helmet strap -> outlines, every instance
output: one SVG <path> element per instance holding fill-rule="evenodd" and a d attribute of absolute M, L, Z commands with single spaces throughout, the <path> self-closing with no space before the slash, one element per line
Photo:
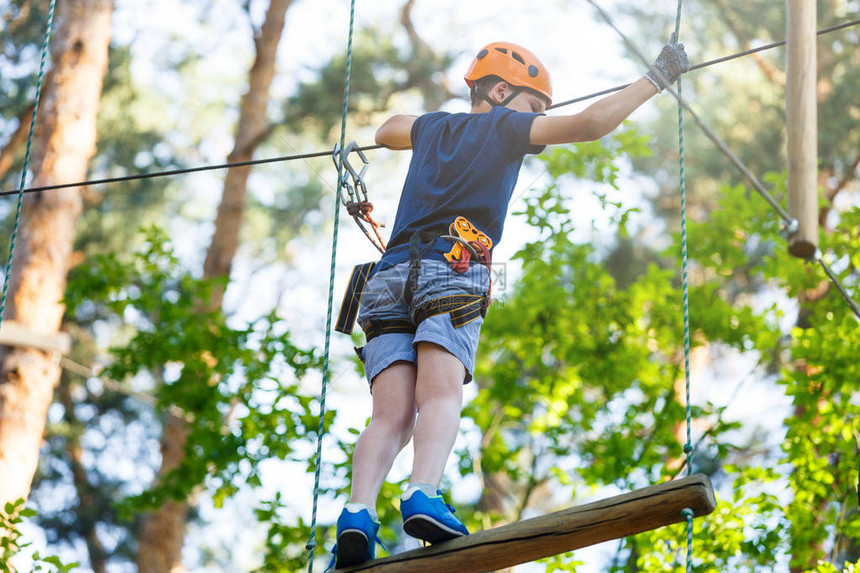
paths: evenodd
<path fill-rule="evenodd" d="M 498 105 L 505 107 L 516 97 L 523 91 L 523 87 L 515 86 L 509 96 Z"/>
<path fill-rule="evenodd" d="M 507 107 L 507 105 L 525 89 L 519 86 L 511 86 L 512 90 L 510 94 L 501 102 L 497 102 L 490 98 L 485 91 L 479 94 L 481 98 L 488 102 L 492 107 Z M 475 87 L 471 88 L 475 91 L 477 91 Z"/>

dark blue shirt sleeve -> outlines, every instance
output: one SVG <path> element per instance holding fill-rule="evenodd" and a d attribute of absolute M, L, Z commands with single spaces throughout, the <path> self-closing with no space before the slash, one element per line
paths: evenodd
<path fill-rule="evenodd" d="M 432 117 L 447 115 L 443 112 L 431 112 L 420 115 L 413 123 L 411 130 L 411 142 L 414 148 L 416 142 L 424 128 L 426 122 L 430 121 Z"/>
<path fill-rule="evenodd" d="M 528 154 L 539 154 L 547 147 L 543 145 L 532 145 L 530 142 L 530 132 L 532 124 L 535 118 L 545 114 L 520 112 L 511 110 L 507 110 L 506 116 L 498 122 L 499 136 L 509 147 L 511 154 L 522 156 Z"/>

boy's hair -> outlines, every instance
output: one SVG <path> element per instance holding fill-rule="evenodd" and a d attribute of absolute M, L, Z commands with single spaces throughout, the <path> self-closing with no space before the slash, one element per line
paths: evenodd
<path fill-rule="evenodd" d="M 492 88 L 499 82 L 505 81 L 500 76 L 490 75 L 479 79 L 474 82 L 470 89 L 470 100 L 472 107 L 479 105 L 479 103 L 485 100 L 485 96 L 487 96 Z"/>

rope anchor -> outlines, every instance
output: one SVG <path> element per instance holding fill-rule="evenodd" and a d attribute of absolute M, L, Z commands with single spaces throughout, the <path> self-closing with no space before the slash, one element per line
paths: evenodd
<path fill-rule="evenodd" d="M 332 154 L 332 159 L 336 168 L 342 166 L 350 177 L 342 176 L 339 183 L 338 192 L 339 199 L 359 227 L 368 239 L 381 253 L 385 252 L 386 245 L 379 232 L 379 228 L 384 226 L 373 219 L 371 215 L 374 206 L 368 199 L 367 187 L 364 178 L 366 172 L 369 166 L 369 162 L 361 147 L 353 140 L 348 143 L 342 151 L 340 143 L 336 143 Z M 359 172 L 349 161 L 349 154 L 356 151 L 363 164 Z M 362 221 L 368 224 L 373 230 L 375 237 L 371 235 L 362 223 Z"/>

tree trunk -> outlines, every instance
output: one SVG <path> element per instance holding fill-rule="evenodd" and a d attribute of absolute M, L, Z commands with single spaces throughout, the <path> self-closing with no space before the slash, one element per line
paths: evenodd
<path fill-rule="evenodd" d="M 276 56 L 285 21 L 286 12 L 293 0 L 272 0 L 262 27 L 255 37 L 256 58 L 250 71 L 248 91 L 242 99 L 233 150 L 227 158 L 231 162 L 250 160 L 256 148 L 269 131 L 266 115 L 270 88 L 276 69 Z M 190 500 L 182 502 L 168 502 L 147 516 L 142 523 L 138 559 L 139 573 L 166 573 L 181 570 L 181 552 Z M 228 277 L 240 242 L 240 230 L 246 203 L 247 181 L 251 167 L 228 168 L 223 192 L 215 223 L 215 228 L 204 264 L 205 278 Z M 185 421 L 172 416 L 167 425 L 162 441 L 163 460 L 159 475 L 164 475 L 181 462 L 187 433 Z M 213 309 L 219 307 L 223 299 L 223 290 L 217 290 L 209 303 Z"/>
<path fill-rule="evenodd" d="M 83 180 L 86 176 L 88 163 L 96 148 L 96 120 L 103 78 L 107 68 L 111 25 L 112 4 L 111 0 L 66 0 L 58 4 L 57 25 L 52 42 L 53 70 L 46 83 L 37 126 L 37 138 L 33 156 L 34 186 Z M 75 188 L 28 196 L 24 204 L 18 245 L 11 277 L 6 319 L 14 320 L 38 334 L 58 333 L 64 311 L 62 302 L 77 223 L 82 210 L 81 192 Z M 1 347 L 0 352 L 0 504 L 28 496 L 37 464 L 47 413 L 60 370 L 55 355 L 37 349 Z"/>
<path fill-rule="evenodd" d="M 137 562 L 139 573 L 174 572 L 183 571 L 181 556 L 185 533 L 189 507 L 187 502 L 170 500 L 151 513 L 143 520 L 138 538 L 139 545 Z M 159 472 L 160 477 L 177 467 L 184 457 L 184 448 L 187 432 L 185 419 L 175 416 L 169 415 L 165 424 L 161 447 L 162 465 Z"/>
<path fill-rule="evenodd" d="M 701 344 L 690 349 L 690 365 L 691 381 L 697 377 L 697 373 L 705 370 L 710 362 L 710 348 L 708 344 Z M 675 401 L 681 406 L 686 408 L 686 373 L 682 368 L 681 375 L 673 383 Z M 682 469 L 686 470 L 687 459 L 686 452 L 679 457 L 666 459 L 666 469 L 669 474 L 679 475 Z M 686 420 L 675 422 L 673 433 L 677 442 L 683 446 L 687 443 Z M 682 367 L 685 358 L 681 357 Z"/>
<path fill-rule="evenodd" d="M 264 24 L 255 40 L 257 55 L 249 74 L 249 88 L 242 100 L 233 151 L 227 156 L 230 163 L 250 160 L 259 144 L 269 131 L 269 125 L 266 119 L 266 110 L 269 99 L 269 89 L 275 73 L 275 61 L 286 13 L 293 0 L 272 0 Z M 241 224 L 246 203 L 247 181 L 250 172 L 250 166 L 227 169 L 224 188 L 215 223 L 215 228 L 204 265 L 204 277 L 229 277 L 233 260 L 239 245 Z M 218 293 L 213 297 L 212 306 L 220 306 L 223 293 Z"/>
<path fill-rule="evenodd" d="M 81 439 L 84 429 L 76 414 L 69 380 L 62 380 L 57 394 L 59 403 L 63 405 L 65 412 L 65 420 L 69 428 L 68 432 L 66 450 L 68 454 L 73 483 L 78 497 L 76 512 L 79 531 L 86 543 L 91 568 L 94 573 L 107 573 L 107 558 L 105 550 L 96 530 L 97 520 L 92 517 L 97 514 L 99 499 L 97 487 L 92 484 L 83 461 L 84 448 L 81 444 Z"/>

